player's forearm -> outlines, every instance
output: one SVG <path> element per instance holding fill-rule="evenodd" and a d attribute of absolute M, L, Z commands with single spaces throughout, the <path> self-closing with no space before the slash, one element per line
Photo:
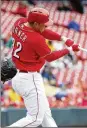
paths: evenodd
<path fill-rule="evenodd" d="M 55 32 L 50 30 L 51 29 L 45 29 L 45 31 L 41 33 L 46 39 L 52 40 L 56 40 L 60 41 L 61 39 L 61 35 Z"/>
<path fill-rule="evenodd" d="M 67 49 L 62 49 L 64 50 L 55 51 L 48 55 L 43 58 L 49 62 L 56 60 L 60 58 L 69 53 L 69 50 Z"/>
<path fill-rule="evenodd" d="M 45 31 L 41 33 L 44 37 L 45 38 L 51 40 L 55 40 L 60 41 L 64 44 L 65 44 L 69 47 L 73 45 L 74 43 L 74 41 L 66 37 L 61 35 L 56 32 L 52 31 L 49 29 L 45 29 Z"/>

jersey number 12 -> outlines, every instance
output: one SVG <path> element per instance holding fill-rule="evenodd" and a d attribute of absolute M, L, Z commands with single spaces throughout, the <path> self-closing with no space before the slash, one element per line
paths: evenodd
<path fill-rule="evenodd" d="M 17 49 L 14 51 L 13 56 L 19 59 L 20 58 L 18 54 L 22 49 L 22 46 L 20 42 L 17 42 Z"/>

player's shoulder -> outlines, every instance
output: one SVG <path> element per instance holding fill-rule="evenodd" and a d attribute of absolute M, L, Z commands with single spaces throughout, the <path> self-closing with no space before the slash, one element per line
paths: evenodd
<path fill-rule="evenodd" d="M 41 41 L 39 40 L 44 40 L 44 37 L 38 32 L 34 32 L 35 36 L 35 39 Z"/>
<path fill-rule="evenodd" d="M 36 38 L 44 39 L 44 36 L 40 33 L 42 32 L 35 31 L 34 32 L 36 36 Z"/>
<path fill-rule="evenodd" d="M 33 33 L 31 39 L 32 37 L 31 41 L 32 39 L 32 45 L 34 46 L 38 46 L 39 44 L 43 44 L 45 42 L 45 38 L 39 33 L 38 32 L 34 32 L 34 35 Z"/>
<path fill-rule="evenodd" d="M 27 21 L 27 18 L 20 17 L 22 18 L 18 18 L 14 24 L 14 26 L 17 26 L 19 24 Z"/>

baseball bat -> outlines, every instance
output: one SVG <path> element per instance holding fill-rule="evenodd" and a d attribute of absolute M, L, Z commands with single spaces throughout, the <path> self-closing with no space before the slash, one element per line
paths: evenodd
<path fill-rule="evenodd" d="M 87 53 L 87 49 L 85 49 L 79 46 L 79 49 Z"/>

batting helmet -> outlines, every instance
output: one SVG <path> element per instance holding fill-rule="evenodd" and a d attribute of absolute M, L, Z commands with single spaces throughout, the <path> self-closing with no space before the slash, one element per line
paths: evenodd
<path fill-rule="evenodd" d="M 49 13 L 46 9 L 37 7 L 38 8 L 35 8 L 31 9 L 31 10 L 28 15 L 28 22 L 35 22 L 45 24 L 47 26 L 54 24 L 52 23 L 54 22 L 50 19 L 49 18 Z"/>

